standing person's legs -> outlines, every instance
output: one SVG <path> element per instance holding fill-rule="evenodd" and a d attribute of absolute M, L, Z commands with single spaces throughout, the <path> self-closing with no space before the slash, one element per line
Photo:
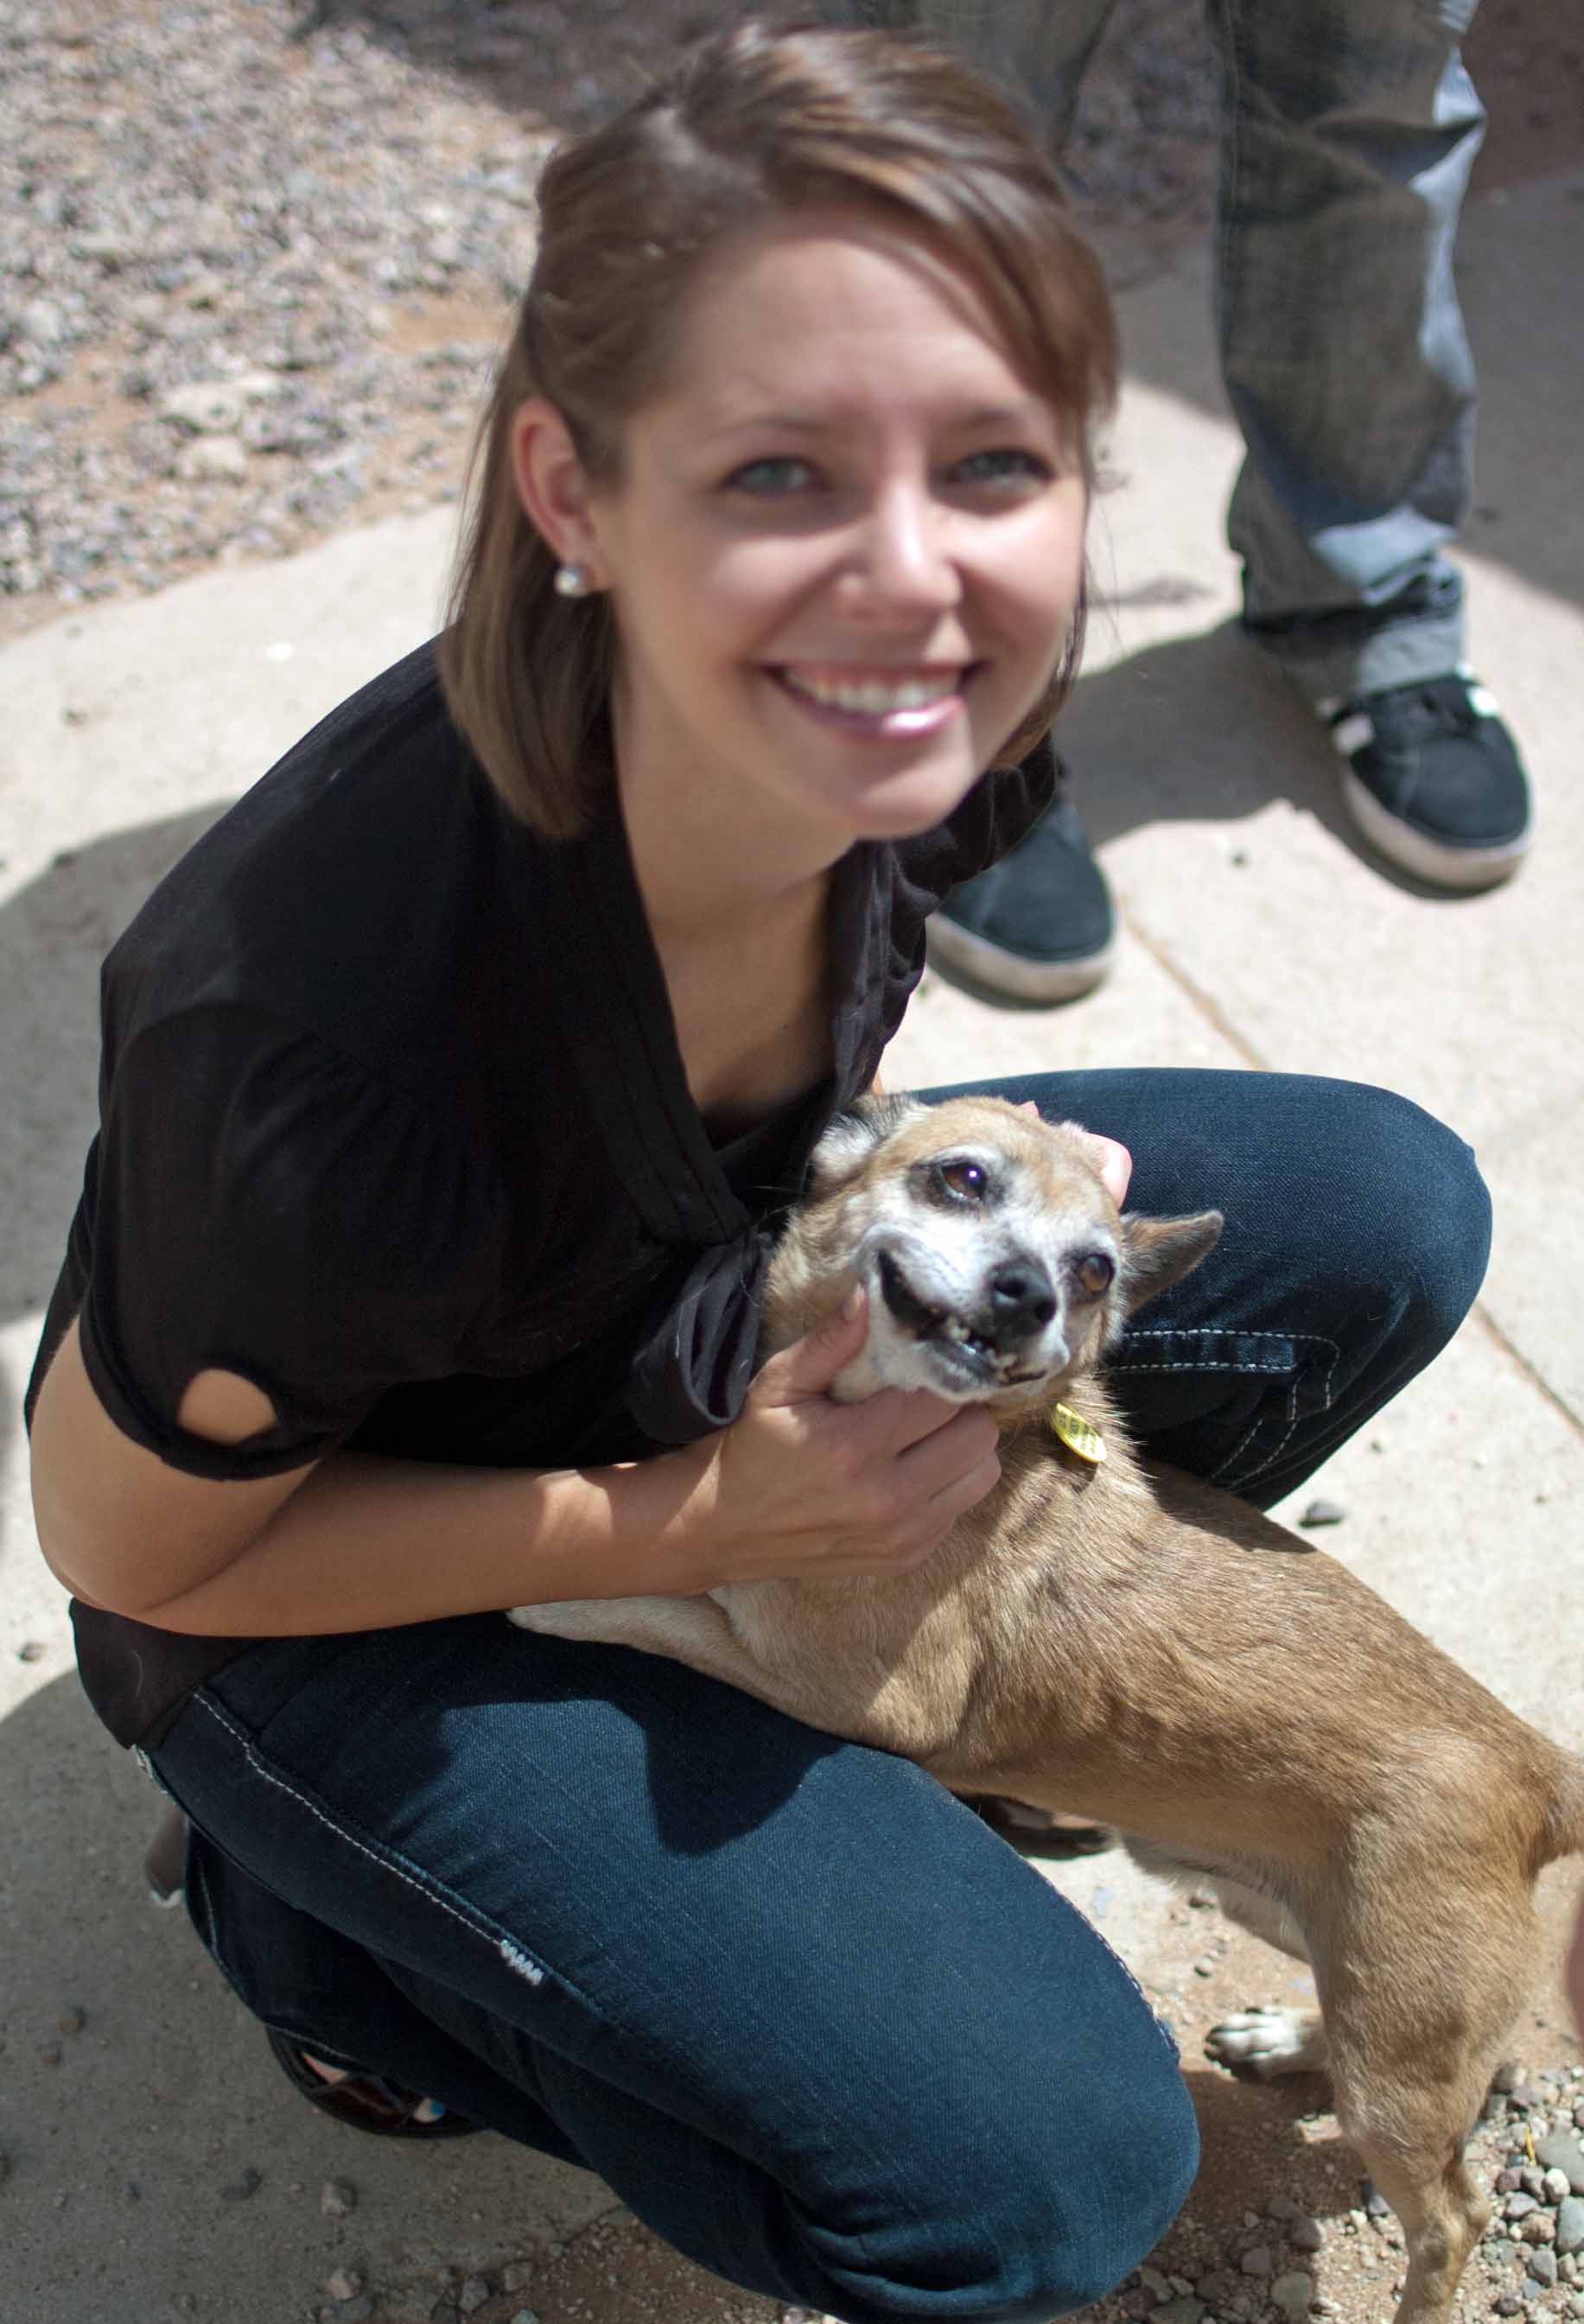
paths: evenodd
<path fill-rule="evenodd" d="M 1528 790 L 1514 746 L 1487 692 L 1460 673 L 1464 639 L 1461 579 L 1442 552 L 1466 516 L 1471 494 L 1476 381 L 1452 272 L 1456 226 L 1486 118 L 1457 47 L 1476 0 L 1207 0 L 1224 79 L 1223 152 L 1217 238 L 1217 313 L 1225 384 L 1247 450 L 1228 512 L 1228 540 L 1245 564 L 1245 624 L 1332 724 L 1348 769 L 1344 790 L 1361 828 L 1392 859 L 1441 886 L 1482 886 L 1511 871 L 1528 842 Z"/>
<path fill-rule="evenodd" d="M 1074 1911 L 936 1783 L 900 1758 L 837 1742 L 663 1659 L 527 1637 L 497 1617 L 255 1647 L 205 1685 L 151 1757 L 197 1829 L 187 1881 L 194 1923 L 255 2014 L 331 2061 L 376 2070 L 489 2126 L 598 2172 L 639 2216 L 680 2249 L 748 2288 L 853 2319 L 1042 2319 L 1095 2300 L 1150 2250 L 1188 2190 L 1197 2151 L 1192 2113 L 1171 2044 L 1122 1965 Z"/>

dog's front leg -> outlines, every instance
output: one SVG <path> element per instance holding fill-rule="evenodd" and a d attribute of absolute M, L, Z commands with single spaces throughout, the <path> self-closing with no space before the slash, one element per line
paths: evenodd
<path fill-rule="evenodd" d="M 733 1632 L 724 1610 L 709 1597 L 643 1596 L 606 1600 L 557 1601 L 511 1608 L 508 1618 L 521 1627 L 542 1635 L 625 1646 L 683 1662 L 704 1674 L 736 1685 L 782 1710 L 796 1710 L 790 1688 L 778 1688 L 774 1678 L 756 1662 Z"/>

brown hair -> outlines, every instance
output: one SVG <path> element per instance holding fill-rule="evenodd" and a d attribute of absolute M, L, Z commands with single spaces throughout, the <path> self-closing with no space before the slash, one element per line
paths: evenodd
<path fill-rule="evenodd" d="M 1059 412 L 1092 483 L 1091 426 L 1115 397 L 1116 355 L 1111 310 L 1098 262 L 1071 224 L 1055 172 L 996 94 L 946 58 L 883 33 L 814 30 L 775 32 L 750 21 L 699 45 L 672 76 L 607 124 L 557 151 L 541 179 L 539 254 L 473 449 L 470 512 L 453 576 L 439 661 L 449 711 L 504 799 L 533 827 L 554 838 L 581 830 L 607 763 L 593 743 L 607 704 L 616 636 L 607 598 L 566 599 L 553 589 L 556 558 L 521 506 L 512 467 L 512 421 L 523 401 L 542 395 L 560 410 L 589 478 L 605 486 L 619 483 L 623 424 L 662 384 L 687 290 L 730 240 L 801 208 L 862 208 L 968 276 L 987 301 L 1015 366 Z M 1070 687 L 1081 646 L 1082 599 L 1071 635 L 1045 696 L 999 754 L 1009 764 L 1039 740 Z"/>

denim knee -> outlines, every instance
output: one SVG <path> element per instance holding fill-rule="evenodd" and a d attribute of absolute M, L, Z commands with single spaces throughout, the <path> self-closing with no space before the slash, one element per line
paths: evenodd
<path fill-rule="evenodd" d="M 1387 1091 L 1357 1084 L 1348 1092 L 1348 1137 L 1333 1145 L 1332 1229 L 1344 1273 L 1357 1286 L 1366 1306 L 1387 1301 L 1386 1330 L 1411 1371 L 1429 1361 L 1459 1327 L 1478 1293 L 1489 1257 L 1491 1200 L 1471 1150 L 1458 1135 L 1415 1103 Z"/>
<path fill-rule="evenodd" d="M 1185 2200 L 1198 2168 L 1199 2146 L 1196 2116 L 1170 2039 L 1145 2016 L 1141 2002 L 1137 2023 L 1123 2029 L 1114 2052 L 1115 2070 L 1076 2094 L 1055 2077 L 1042 2116 L 1011 2122 L 943 2100 L 940 2117 L 921 2120 L 920 2141 L 930 2149 L 925 2190 L 905 2183 L 891 2222 L 868 2219 L 861 2229 L 811 2227 L 808 2244 L 822 2275 L 817 2295 L 829 2311 L 857 2324 L 907 2318 L 982 2324 L 1033 2324 L 1088 2307 L 1112 2291 L 1153 2250 Z"/>

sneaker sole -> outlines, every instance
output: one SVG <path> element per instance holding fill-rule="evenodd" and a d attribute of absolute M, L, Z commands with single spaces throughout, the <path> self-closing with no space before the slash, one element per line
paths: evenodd
<path fill-rule="evenodd" d="M 1470 893 L 1493 887 L 1512 876 L 1528 852 L 1533 835 L 1533 821 L 1516 838 L 1496 846 L 1459 848 L 1418 832 L 1383 807 L 1365 783 L 1347 767 L 1340 773 L 1344 803 L 1357 825 L 1381 855 L 1434 887 Z"/>
<path fill-rule="evenodd" d="M 1042 963 L 1022 957 L 974 935 L 937 914 L 927 926 L 928 956 L 986 988 L 1006 997 L 1043 1004 L 1053 1004 L 1079 998 L 1098 986 L 1110 972 L 1116 949 L 1114 941 L 1100 951 L 1077 960 Z"/>

